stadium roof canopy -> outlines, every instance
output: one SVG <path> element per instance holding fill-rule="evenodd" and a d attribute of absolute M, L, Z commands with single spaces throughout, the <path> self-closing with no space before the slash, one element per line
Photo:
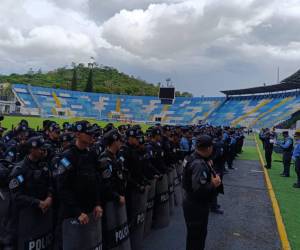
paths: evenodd
<path fill-rule="evenodd" d="M 287 91 L 291 90 L 300 89 L 300 70 L 297 71 L 297 72 L 282 81 L 280 82 L 282 83 L 272 85 L 257 87 L 242 89 L 222 91 L 220 91 L 224 94 L 228 96 L 233 95 L 241 95 L 252 94 L 267 93 L 274 92 Z"/>

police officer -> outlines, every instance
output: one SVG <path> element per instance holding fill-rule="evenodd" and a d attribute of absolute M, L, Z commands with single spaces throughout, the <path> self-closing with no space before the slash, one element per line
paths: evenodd
<path fill-rule="evenodd" d="M 9 183 L 9 177 L 13 166 L 10 161 L 1 160 L 0 165 L 0 249 L 5 249 L 3 250 L 9 249 L 10 241 L 11 240 L 7 237 L 7 233 L 5 229 L 6 227 L 7 220 L 9 216 L 10 211 L 10 202 L 9 187 L 8 189 Z"/>
<path fill-rule="evenodd" d="M 101 188 L 101 181 L 97 169 L 98 163 L 96 154 L 90 150 L 94 129 L 89 122 L 83 120 L 75 123 L 72 129 L 75 134 L 75 140 L 65 151 L 61 153 L 61 157 L 55 168 L 54 172 L 57 182 L 60 212 L 57 219 L 56 228 L 56 247 L 63 247 L 67 249 L 81 249 L 88 244 L 96 246 L 99 242 L 97 238 L 87 238 L 87 233 L 80 234 L 81 232 L 75 224 L 86 225 L 80 229 L 90 231 L 91 227 L 98 223 L 103 213 L 102 207 Z M 62 222 L 62 234 L 60 233 L 61 229 L 60 226 Z M 77 223 L 72 223 L 73 219 Z"/>
<path fill-rule="evenodd" d="M 59 153 L 61 148 L 60 133 L 60 128 L 58 124 L 54 122 L 50 123 L 46 131 L 46 143 L 48 146 L 48 159 L 51 160 L 55 155 Z"/>
<path fill-rule="evenodd" d="M 296 188 L 300 188 L 300 131 L 296 131 L 294 136 L 295 142 L 295 147 L 293 153 L 292 158 L 295 162 L 295 170 L 297 177 L 297 182 L 293 184 L 293 187 Z"/>
<path fill-rule="evenodd" d="M 188 128 L 184 127 L 182 129 L 182 136 L 180 142 L 180 146 L 181 150 L 185 153 L 185 155 L 189 154 L 190 150 L 190 143 L 188 137 Z"/>
<path fill-rule="evenodd" d="M 233 164 L 234 159 L 236 155 L 236 142 L 237 142 L 235 137 L 235 133 L 233 129 L 230 131 L 229 140 L 228 151 L 226 155 L 227 155 L 227 164 L 229 169 L 234 169 Z"/>
<path fill-rule="evenodd" d="M 216 136 L 213 141 L 213 152 L 212 157 L 213 163 L 213 167 L 216 173 L 220 176 L 221 180 L 223 179 L 225 163 L 224 150 L 224 146 L 222 138 L 223 137 L 221 129 L 216 132 Z M 217 200 L 218 193 L 216 193 L 216 194 L 212 201 L 211 206 L 211 212 L 218 214 L 222 214 L 225 212 L 219 207 L 221 207 L 218 203 L 218 198 Z"/>
<path fill-rule="evenodd" d="M 143 174 L 147 180 L 149 180 L 158 179 L 160 174 L 159 172 L 151 162 L 152 157 L 153 159 L 153 154 L 152 147 L 150 143 L 151 135 L 151 131 L 153 130 L 147 130 L 147 131 L 144 137 L 141 131 L 140 132 L 138 150 L 139 158 L 142 163 L 143 169 Z"/>
<path fill-rule="evenodd" d="M 12 226 L 11 231 L 13 240 L 12 244 L 15 245 L 17 241 L 19 226 L 22 226 L 21 234 L 25 234 L 24 230 L 27 230 L 26 225 L 19 225 L 19 216 L 23 210 L 28 208 L 37 209 L 46 214 L 52 206 L 53 187 L 52 184 L 51 174 L 46 162 L 43 162 L 44 152 L 43 148 L 44 144 L 44 139 L 40 136 L 31 138 L 25 143 L 29 149 L 29 153 L 22 162 L 18 163 L 12 171 L 9 186 L 13 196 L 13 203 L 14 203 L 10 226 Z M 45 225 L 45 227 L 51 228 L 51 225 Z M 34 222 L 37 224 L 41 222 Z"/>
<path fill-rule="evenodd" d="M 70 132 L 66 132 L 62 134 L 61 133 L 60 140 L 61 142 L 61 146 L 59 151 L 64 152 L 66 150 L 72 145 L 74 138 L 73 134 Z"/>
<path fill-rule="evenodd" d="M 267 130 L 263 136 L 262 138 L 264 145 L 265 155 L 266 163 L 265 167 L 268 169 L 270 169 L 271 168 L 272 158 L 273 149 L 275 136 L 274 133 Z"/>
<path fill-rule="evenodd" d="M 6 159 L 12 162 L 17 162 L 22 161 L 28 152 L 27 153 L 28 148 L 26 146 L 26 142 L 30 136 L 34 135 L 33 134 L 32 130 L 29 129 L 27 125 L 20 125 L 9 135 L 11 136 L 4 136 L 10 138 L 8 142 L 6 142 L 7 147 L 4 156 Z"/>
<path fill-rule="evenodd" d="M 284 138 L 284 140 L 281 144 L 280 142 L 279 145 L 283 150 L 283 161 L 284 169 L 282 174 L 280 175 L 283 177 L 290 177 L 290 167 L 292 155 L 293 149 L 293 139 L 289 136 L 288 131 L 283 131 L 282 134 Z"/>
<path fill-rule="evenodd" d="M 143 173 L 143 161 L 140 156 L 139 151 L 139 140 L 141 136 L 139 130 L 133 128 L 129 128 L 126 132 L 126 143 L 122 146 L 118 155 L 124 158 L 124 169 L 128 170 L 126 192 L 125 196 L 126 200 L 127 216 L 130 223 L 131 246 L 132 250 L 136 249 L 139 250 L 142 246 L 144 227 L 144 220 L 147 196 L 146 195 L 146 186 L 148 183 Z"/>
<path fill-rule="evenodd" d="M 180 145 L 179 136 L 174 129 L 170 133 L 169 141 L 170 143 L 170 154 L 169 158 L 170 160 L 170 164 L 173 165 L 177 164 L 184 159 L 184 155 L 180 148 Z"/>
<path fill-rule="evenodd" d="M 149 143 L 147 143 L 146 148 L 147 151 L 150 157 L 149 158 L 152 165 L 152 166 L 156 168 L 161 175 L 166 174 L 168 170 L 166 165 L 165 162 L 165 153 L 163 149 L 161 144 L 162 132 L 160 128 L 156 127 L 155 127 L 150 131 L 151 135 Z"/>
<path fill-rule="evenodd" d="M 124 245 L 128 246 L 130 244 L 129 237 L 129 230 L 127 222 L 125 193 L 126 189 L 126 174 L 124 170 L 124 158 L 122 157 L 118 158 L 117 155 L 122 145 L 120 133 L 116 129 L 112 129 L 105 133 L 103 138 L 106 148 L 100 157 L 100 166 L 99 170 L 102 177 L 102 188 L 104 196 L 105 211 L 104 222 L 104 249 L 110 249 L 116 247 L 116 249 L 127 249 Z M 121 237 L 115 237 L 115 234 L 123 236 Z M 113 221 L 110 217 L 116 218 Z"/>
<path fill-rule="evenodd" d="M 133 190 L 137 190 L 142 193 L 146 192 L 145 191 L 146 182 L 145 178 L 143 174 L 143 168 L 142 163 L 144 162 L 140 160 L 138 148 L 139 144 L 139 134 L 137 130 L 131 128 L 126 131 L 127 142 L 120 148 L 119 157 L 124 157 L 124 168 L 128 172 L 126 192 L 126 199 L 128 196 L 128 201 Z M 127 210 L 130 219 L 130 203 L 127 203 Z"/>
<path fill-rule="evenodd" d="M 184 164 L 183 184 L 184 192 L 183 210 L 187 229 L 186 250 L 199 250 L 205 248 L 205 241 L 207 233 L 208 218 L 210 203 L 216 192 L 217 188 L 221 185 L 221 181 L 220 177 L 214 174 L 212 168 L 212 161 L 210 160 L 213 150 L 213 145 L 212 138 L 207 135 L 200 135 L 197 140 L 195 152 L 190 156 L 185 159 Z"/>
<path fill-rule="evenodd" d="M 243 143 L 244 145 L 244 140 L 245 136 L 244 136 L 242 128 L 239 129 L 237 135 L 238 133 L 237 140 L 237 154 L 238 154 L 242 153 Z"/>
<path fill-rule="evenodd" d="M 99 176 L 97 173 L 97 168 L 98 164 L 96 156 L 89 148 L 94 130 L 88 121 L 80 121 L 75 123 L 74 130 L 76 139 L 74 144 L 62 154 L 62 157 L 60 161 L 60 165 L 57 170 L 58 180 L 58 192 L 60 197 L 60 201 L 62 205 L 62 210 L 63 218 L 77 218 L 80 224 L 88 224 L 90 219 L 88 214 L 92 213 L 96 219 L 100 218 L 102 215 L 100 184 Z"/>
<path fill-rule="evenodd" d="M 71 132 L 72 128 L 72 126 L 69 122 L 65 122 L 62 124 L 63 132 L 66 133 L 67 132 Z"/>
<path fill-rule="evenodd" d="M 103 138 L 106 148 L 100 157 L 100 170 L 102 175 L 103 183 L 102 183 L 105 201 L 109 201 L 113 200 L 118 202 L 122 205 L 126 204 L 125 203 L 125 189 L 126 185 L 124 175 L 124 166 L 122 160 L 118 159 L 117 155 L 122 145 L 121 139 L 121 135 L 119 133 L 116 129 L 111 129 L 109 132 L 105 133 Z"/>

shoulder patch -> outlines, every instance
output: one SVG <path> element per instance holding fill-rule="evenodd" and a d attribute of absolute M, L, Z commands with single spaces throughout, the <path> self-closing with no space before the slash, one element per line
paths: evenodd
<path fill-rule="evenodd" d="M 24 177 L 21 175 L 18 176 L 10 181 L 9 184 L 9 189 L 13 190 L 14 189 L 15 189 L 21 185 L 24 181 Z"/>
<path fill-rule="evenodd" d="M 61 159 L 60 162 L 63 167 L 67 169 L 68 169 L 72 166 L 71 165 L 70 161 L 66 158 L 65 157 Z"/>
<path fill-rule="evenodd" d="M 206 172 L 204 170 L 201 174 L 200 179 L 200 184 L 204 185 L 208 182 L 207 177 L 208 177 Z"/>
<path fill-rule="evenodd" d="M 105 169 L 102 174 L 102 177 L 105 179 L 107 179 L 111 177 L 112 173 L 111 168 L 112 170 L 111 164 L 109 169 Z"/>
<path fill-rule="evenodd" d="M 60 160 L 57 168 L 54 172 L 54 176 L 62 175 L 64 173 L 71 168 L 72 165 L 71 165 L 70 161 L 66 158 L 65 157 Z"/>

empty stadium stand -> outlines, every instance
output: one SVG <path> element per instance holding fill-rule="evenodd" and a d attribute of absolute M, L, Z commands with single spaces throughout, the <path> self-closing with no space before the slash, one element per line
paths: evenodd
<path fill-rule="evenodd" d="M 39 87 L 22 84 L 13 84 L 13 90 L 24 107 L 28 110 L 40 110 L 40 114 L 45 117 L 54 116 L 72 117 L 72 116 L 92 118 L 104 120 L 112 120 L 143 121 L 151 121 L 155 122 L 159 117 L 162 122 L 183 124 L 196 123 L 200 120 L 204 120 L 226 99 L 223 97 L 208 97 L 186 98 L 182 97 L 176 98 L 174 104 L 170 105 L 162 105 L 158 97 L 140 96 L 115 95 L 96 93 L 90 93 L 73 91 L 58 89 Z"/>
<path fill-rule="evenodd" d="M 300 109 L 300 71 L 282 81 L 280 84 L 246 89 L 222 91 L 227 97 L 195 97 L 191 98 L 177 97 L 172 105 L 161 104 L 159 97 L 118 95 L 99 93 L 91 93 L 33 86 L 24 84 L 13 84 L 12 89 L 15 95 L 22 105 L 22 114 L 39 115 L 45 117 L 57 116 L 64 117 L 80 117 L 93 118 L 101 120 L 114 120 L 144 122 L 153 122 L 158 121 L 171 124 L 196 124 L 200 121 L 206 121 L 214 125 L 238 126 L 242 126 L 254 128 L 271 127 L 284 121 L 290 119 L 291 116 Z M 277 91 L 286 91 L 280 93 Z"/>
<path fill-rule="evenodd" d="M 215 125 L 227 125 L 236 126 L 238 125 L 248 127 L 256 128 L 267 127 L 271 127 L 285 120 L 289 119 L 292 115 L 294 113 L 300 109 L 300 96 L 298 92 L 294 92 L 287 94 L 275 94 L 258 96 L 232 97 L 228 98 L 218 111 L 213 113 L 207 121 Z"/>

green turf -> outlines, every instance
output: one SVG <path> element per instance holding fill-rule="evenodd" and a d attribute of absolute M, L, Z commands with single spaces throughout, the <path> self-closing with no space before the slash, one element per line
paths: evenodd
<path fill-rule="evenodd" d="M 49 118 L 33 117 L 31 117 L 5 116 L 4 120 L 1 123 L 2 126 L 9 129 L 13 127 L 11 126 L 15 126 L 21 121 L 19 120 L 24 119 L 28 120 L 30 127 L 35 128 L 36 130 L 37 127 L 41 128 L 42 126 L 43 120 L 47 119 Z M 67 121 L 71 123 L 78 120 L 82 120 L 84 118 L 72 118 L 68 119 L 54 118 L 50 118 L 48 119 L 56 122 L 59 124 L 61 124 L 66 121 Z M 86 119 L 88 120 L 92 123 L 97 123 L 101 126 L 104 127 L 108 122 L 99 121 L 92 119 Z M 145 131 L 149 126 L 145 124 L 140 124 L 143 130 Z M 122 124 L 121 122 L 114 122 L 115 126 Z"/>
<path fill-rule="evenodd" d="M 236 159 L 241 160 L 257 160 L 259 159 L 258 156 L 256 148 L 252 146 L 244 146 L 243 149 L 243 153 Z"/>
<path fill-rule="evenodd" d="M 287 178 L 281 177 L 280 174 L 283 170 L 282 162 L 276 162 L 281 160 L 282 155 L 273 153 L 273 157 L 272 168 L 268 171 L 272 184 L 276 197 L 278 201 L 285 226 L 292 249 L 296 250 L 300 249 L 300 189 L 296 189 L 292 187 L 296 180 L 296 176 L 295 172 L 294 167 L 291 167 L 291 177 Z M 261 151 L 264 156 L 264 153 L 261 142 L 258 140 Z"/>

